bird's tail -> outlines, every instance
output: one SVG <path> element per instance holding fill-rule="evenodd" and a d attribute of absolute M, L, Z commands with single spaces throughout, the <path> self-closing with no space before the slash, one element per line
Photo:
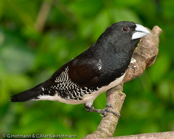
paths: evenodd
<path fill-rule="evenodd" d="M 33 88 L 20 93 L 13 96 L 12 96 L 10 101 L 13 102 L 22 102 L 27 101 L 33 99 L 37 99 L 37 98 L 42 92 L 42 83 L 38 85 Z"/>

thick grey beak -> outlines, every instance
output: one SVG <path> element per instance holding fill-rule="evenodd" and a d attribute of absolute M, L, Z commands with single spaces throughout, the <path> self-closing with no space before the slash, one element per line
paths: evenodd
<path fill-rule="evenodd" d="M 132 40 L 136 39 L 141 38 L 149 34 L 150 34 L 150 30 L 149 32 L 148 29 L 147 29 L 143 26 L 139 24 L 136 24 L 135 32 L 134 32 L 132 36 Z"/>

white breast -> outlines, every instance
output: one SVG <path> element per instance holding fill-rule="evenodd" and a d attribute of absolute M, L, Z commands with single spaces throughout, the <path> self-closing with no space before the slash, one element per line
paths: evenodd
<path fill-rule="evenodd" d="M 108 85 L 106 86 L 102 86 L 104 87 L 98 88 L 100 89 L 90 94 L 84 96 L 84 102 L 87 104 L 85 105 L 91 106 L 92 105 L 94 100 L 95 100 L 97 96 L 106 91 L 114 87 L 115 87 L 115 86 L 120 84 L 124 78 L 125 74 L 124 73 L 121 77 L 117 78 L 115 79 L 117 80 L 115 80 Z"/>

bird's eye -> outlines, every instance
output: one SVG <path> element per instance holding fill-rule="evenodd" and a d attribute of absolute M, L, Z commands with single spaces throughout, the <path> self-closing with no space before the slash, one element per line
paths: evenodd
<path fill-rule="evenodd" d="M 127 27 L 123 27 L 122 30 L 125 32 L 129 31 L 130 28 L 126 26 Z"/>

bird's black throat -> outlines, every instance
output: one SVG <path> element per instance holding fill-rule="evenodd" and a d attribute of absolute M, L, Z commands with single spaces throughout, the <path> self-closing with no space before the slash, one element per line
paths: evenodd
<path fill-rule="evenodd" d="M 111 82 L 115 80 L 117 78 L 121 77 L 125 72 L 128 67 L 135 48 L 139 40 L 140 39 L 136 39 L 124 45 L 119 44 L 119 43 L 114 44 L 109 42 L 110 43 L 104 43 L 104 45 L 99 44 L 101 43 L 96 43 L 97 47 L 96 45 L 95 48 L 100 47 L 101 50 L 100 51 L 96 51 L 95 56 L 98 56 L 99 60 L 100 58 L 102 62 L 102 68 L 100 72 L 100 79 L 102 79 L 99 83 L 98 85 L 99 87 L 107 85 Z M 99 50 L 98 48 L 97 50 Z M 98 54 L 99 53 L 101 54 Z"/>

